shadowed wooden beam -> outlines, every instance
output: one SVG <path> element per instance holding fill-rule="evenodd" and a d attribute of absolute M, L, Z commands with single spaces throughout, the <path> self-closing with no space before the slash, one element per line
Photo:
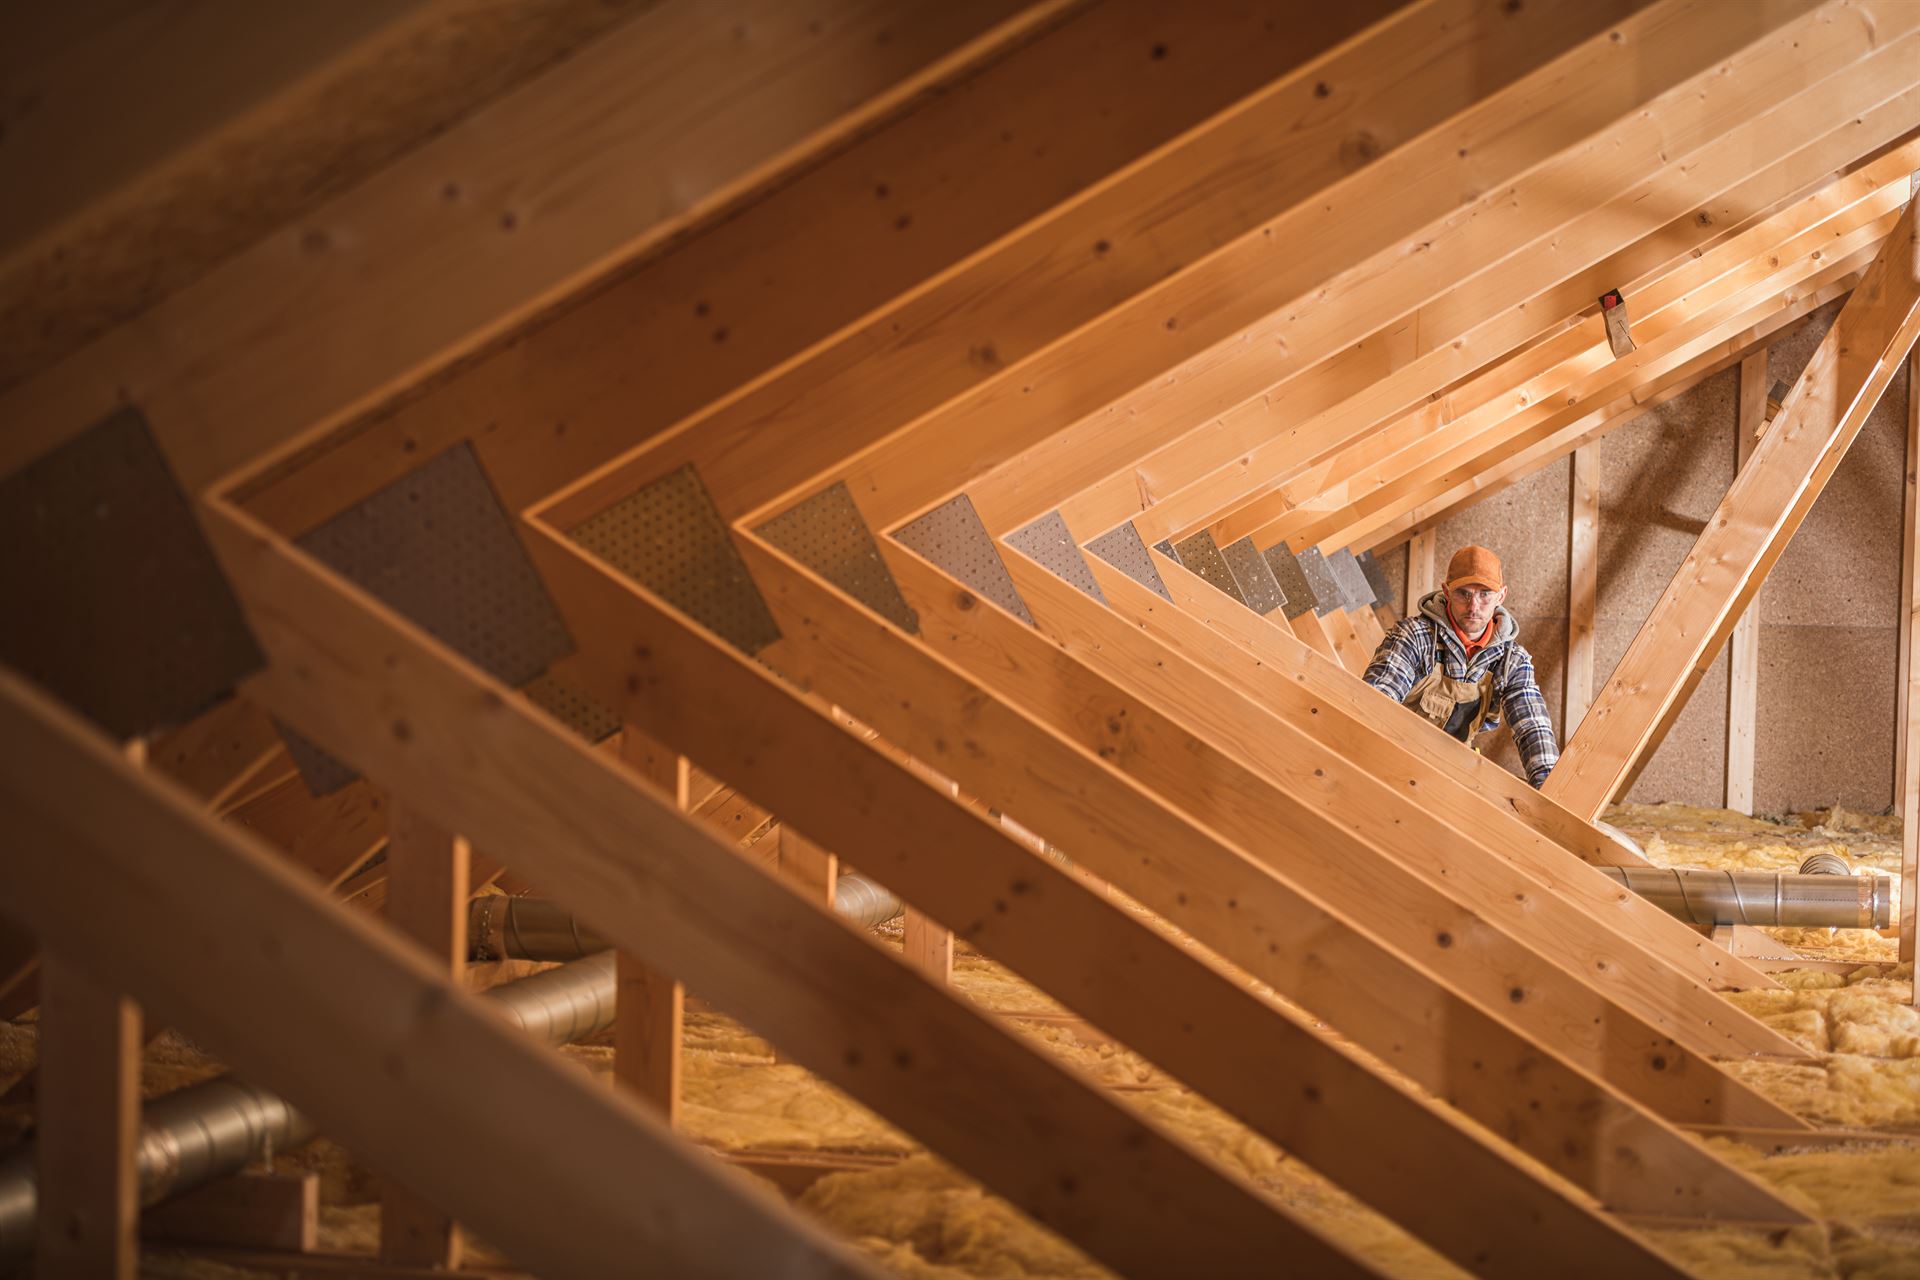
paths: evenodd
<path fill-rule="evenodd" d="M 1599 505 L 1600 463 L 1597 444 L 1575 450 L 1570 487 L 1569 516 L 1567 648 L 1562 722 L 1559 737 L 1563 742 L 1573 733 L 1585 715 L 1594 693 L 1594 630 L 1598 583 Z"/>
<path fill-rule="evenodd" d="M 118 750 L 10 672 L 0 669 L 0 821 L 11 855 L 0 863 L 0 893 L 38 928 L 61 939 L 89 981 L 121 981 L 157 1017 L 185 1029 L 245 1077 L 281 1094 L 380 1173 L 420 1189 L 467 1221 L 484 1224 L 489 1240 L 544 1276 L 589 1278 L 623 1274 L 642 1256 L 677 1274 L 878 1278 L 878 1271 L 757 1186 L 733 1173 L 511 1026 L 385 927 L 350 913 L 256 842 L 203 816 L 191 797 L 126 765 Z M 489 1160 L 448 1156 L 476 1132 L 487 1133 Z M 182 936 L 225 938 L 221 948 L 162 945 Z M 314 957 L 326 957 L 325 982 L 315 982 Z"/>
<path fill-rule="evenodd" d="M 1755 609 L 1743 609 L 1732 634 L 1728 680 L 1725 804 L 1728 809 L 1751 815 L 1754 811 L 1755 764 L 1759 670 L 1760 620 Z M 1769 383 L 1767 351 L 1764 347 L 1745 357 L 1739 365 L 1735 451 L 1735 474 L 1747 465 L 1765 422 Z"/>
<path fill-rule="evenodd" d="M 272 664 L 247 691 L 326 747 L 374 772 L 419 809 L 492 848 L 509 849 L 525 873 L 609 940 L 677 978 L 1068 1240 L 1134 1274 L 1180 1276 L 1260 1270 L 1282 1253 L 1331 1276 L 1372 1274 L 1221 1166 L 1203 1157 L 798 895 L 770 869 L 740 857 L 628 771 L 216 497 L 206 509 L 216 545 Z M 939 800 L 929 820 L 891 831 L 883 847 L 841 837 L 833 815 L 860 818 L 832 742 L 909 775 L 803 704 L 804 719 L 832 729 L 822 744 L 794 744 L 788 721 L 723 718 L 714 704 L 730 682 L 688 678 L 682 691 L 727 739 L 706 748 L 652 718 L 673 682 L 637 673 L 609 691 L 628 719 L 756 794 L 825 845 L 853 850 L 882 881 L 911 894 L 899 855 L 971 880 L 974 898 L 1023 898 L 1023 917 L 1055 920 L 1079 885 L 1048 882 L 1045 863 L 1016 846 L 1032 895 L 974 878 L 974 863 L 947 857 L 966 835 L 936 839 L 934 821 L 949 810 L 1003 842 L 999 827 L 916 781 L 917 792 Z M 1126 936 L 1078 961 L 1158 950 L 1158 936 L 1110 907 Z M 695 634 L 671 621 L 646 660 L 672 660 Z M 584 646 L 625 638 L 574 619 L 573 633 Z M 744 679 L 771 680 L 761 669 L 723 648 Z M 1252 996 L 1220 982 L 1212 999 Z M 802 794 L 761 784 L 790 777 Z"/>
<path fill-rule="evenodd" d="M 1575 734 L 1544 789 L 1556 799 L 1582 815 L 1598 814 L 1612 798 L 1665 717 L 1682 705 L 1828 480 L 1912 344 L 1920 322 L 1920 242 L 1916 242 L 1914 206 L 1909 205 L 1751 457 L 1612 675 L 1580 733 Z"/>

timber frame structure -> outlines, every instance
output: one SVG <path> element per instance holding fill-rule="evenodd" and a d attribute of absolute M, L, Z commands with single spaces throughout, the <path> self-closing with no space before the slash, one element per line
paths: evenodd
<path fill-rule="evenodd" d="M 302 1109 L 396 1184 L 387 1227 L 442 1264 L 461 1221 L 541 1276 L 625 1274 L 644 1255 L 673 1275 L 874 1275 L 874 1264 L 673 1131 L 681 998 L 693 991 L 1120 1275 L 1372 1274 L 1372 1266 L 944 986 L 955 936 L 1008 967 L 1476 1276 L 1685 1275 L 1640 1232 L 1647 1223 L 1803 1224 L 1807 1215 L 1698 1139 L 1809 1128 L 1721 1067 L 1724 1060 L 1806 1052 L 1721 997 L 1774 979 L 1601 874 L 1635 856 L 1597 828 L 1718 653 L 1920 332 L 1920 6 L 1905 0 L 1361 0 L 1262 23 L 1134 0 L 957 6 L 827 0 L 805 31 L 767 4 L 731 23 L 672 0 L 623 24 L 138 314 L 0 391 L 0 477 L 80 484 L 39 461 L 130 434 L 158 445 L 238 606 L 234 696 L 187 722 L 90 723 L 16 671 L 0 671 L 1 1003 L 39 982 L 47 1055 L 90 1064 L 46 1100 L 41 1217 L 75 1221 L 68 1275 L 130 1252 L 137 1004 Z M 1846 298 L 1816 357 L 1757 439 L 1730 492 L 1612 678 L 1583 698 L 1562 762 L 1540 792 L 1384 700 L 1356 677 L 1392 615 L 1370 554 L 1413 543 L 1412 575 L 1432 583 L 1433 525 L 1758 350 L 1821 305 Z M 508 874 L 565 903 L 620 951 L 619 1092 L 598 1091 L 458 989 L 467 893 Z M 830 909 L 836 858 L 909 904 L 904 960 L 847 927 Z M 670 132 L 653 117 L 698 75 L 714 114 Z M 1597 298 L 1628 298 L 1634 350 L 1615 356 Z M 779 823 L 777 867 L 739 852 L 740 830 Z M 1076 111 L 1113 81 L 1133 85 L 1130 110 Z M 1915 855 L 1909 834 L 1901 941 L 1912 958 Z M 1920 749 L 1905 752 L 1904 813 L 1920 812 Z M 338 899 L 383 895 L 384 925 Z M 447 1154 L 484 1131 L 486 1160 Z"/>

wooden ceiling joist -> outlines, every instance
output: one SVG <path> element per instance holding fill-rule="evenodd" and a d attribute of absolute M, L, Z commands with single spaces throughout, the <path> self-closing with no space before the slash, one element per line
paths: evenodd
<path fill-rule="evenodd" d="M 1219 332 L 1197 326 L 1210 342 L 1170 368 L 1164 341 L 1152 353 L 1104 341 L 1100 359 L 1131 357 L 1132 386 L 1060 430 L 1061 405 L 1044 424 L 1024 420 L 1024 399 L 998 406 L 1000 433 L 942 414 L 943 433 L 923 432 L 922 470 L 935 455 L 948 463 L 947 482 L 966 485 L 990 531 L 1003 532 L 1101 482 L 1122 498 L 1115 521 L 1138 509 L 1137 458 L 1334 355 L 1425 303 L 1449 294 L 1464 301 L 1450 311 L 1450 334 L 1418 336 L 1430 350 L 1539 291 L 1541 284 L 1607 257 L 1744 177 L 1742 147 L 1721 147 L 1729 134 L 1759 136 L 1759 122 L 1822 133 L 1905 88 L 1911 49 L 1887 60 L 1880 55 L 1920 25 L 1920 11 L 1889 7 L 1884 29 L 1817 10 L 1783 22 L 1781 10 L 1740 10 L 1767 31 L 1727 25 L 1724 5 L 1695 10 L 1662 4 L 1617 24 L 1622 40 L 1595 40 L 1364 170 L 1297 224 L 1275 221 L 1269 254 L 1303 242 L 1326 247 L 1298 280 L 1266 260 L 1242 262 L 1231 284 L 1215 282 L 1242 322 Z M 1495 145 L 1486 157 L 1514 165 L 1490 190 L 1476 185 L 1423 209 L 1419 164 L 1457 171 L 1459 146 L 1476 155 L 1475 126 L 1527 119 L 1512 137 L 1539 145 L 1539 152 L 1517 157 Z M 1160 322 L 1181 314 L 1176 299 L 1210 274 L 1192 270 L 1158 290 Z M 988 480 L 973 483 L 975 463 L 1011 437 L 1019 439 Z M 1197 475 L 1235 455 L 1194 452 Z M 902 493 L 906 516 L 940 495 Z M 1386 225 L 1386 207 L 1405 212 L 1412 230 Z M 1094 395 L 1088 368 L 1075 368 L 1074 385 Z M 1209 270 L 1232 263 L 1235 245 L 1208 260 Z M 1354 207 L 1335 197 L 1366 191 L 1371 203 Z M 1369 190 L 1368 177 L 1396 183 L 1390 190 Z M 1044 387 L 1036 370 L 1029 381 L 1039 400 Z M 1140 369 L 1167 371 L 1141 385 Z"/>
<path fill-rule="evenodd" d="M 1920 240 L 1916 240 L 1915 205 L 1909 204 L 1783 406 L 1604 688 L 1549 779 L 1546 791 L 1575 812 L 1597 815 L 1690 693 L 1813 504 L 1920 332 Z"/>
<path fill-rule="evenodd" d="M 1289 1255 L 1330 1276 L 1373 1274 L 1224 1169 L 1190 1150 L 986 1016 L 964 1006 L 689 820 L 652 788 L 220 499 L 207 506 L 212 536 L 272 665 L 249 685 L 248 695 L 377 777 L 425 814 L 506 856 L 609 940 L 695 989 L 839 1087 L 1091 1254 L 1141 1275 L 1240 1274 Z M 864 864 L 878 864 L 809 813 L 851 811 L 846 792 L 806 774 L 813 801 L 785 804 L 791 821 Z M 896 781 L 877 795 L 929 794 L 998 841 L 1002 831 L 896 767 Z M 1134 938 L 1097 954 L 1056 945 L 1054 955 L 1086 961 L 1153 949 L 1152 933 L 1108 905 Z M 713 765 L 753 790 L 770 761 L 802 777 L 806 752 L 774 751 L 756 769 Z M 923 867 L 943 859 L 924 822 L 892 830 L 892 847 L 919 849 Z M 1060 912 L 1083 885 L 1059 880 L 1025 910 Z M 674 735 L 646 722 L 638 698 L 627 700 L 629 717 L 672 746 Z M 881 759 L 837 726 L 833 731 L 870 759 Z M 1215 974 L 1216 999 L 1241 994 Z M 1178 1235 L 1160 1229 L 1169 1213 L 1184 1224 Z M 1168 975 L 1182 952 L 1160 948 Z M 709 700 L 724 684 L 688 686 Z M 1008 909 L 1023 896 L 1009 883 Z"/>
<path fill-rule="evenodd" d="M 875 1277 L 878 1271 L 813 1225 L 488 1012 L 403 940 L 347 913 L 257 845 L 205 817 L 190 798 L 126 764 L 115 747 L 10 672 L 0 672 L 0 796 L 9 856 L 0 872 L 5 894 L 57 941 L 65 959 L 97 983 L 125 990 L 169 1024 L 184 1027 L 248 1078 L 278 1091 L 376 1168 L 417 1189 L 464 1220 L 487 1223 L 488 1237 L 546 1275 L 586 1277 L 620 1274 L 641 1256 L 686 1275 L 710 1271 L 712 1242 L 726 1240 L 734 1258 L 765 1273 Z M 487 1132 L 491 1160 L 445 1159 L 442 1147 L 478 1131 Z M 154 946 L 155 918 L 176 935 L 225 938 L 223 946 Z M 519 1180 L 500 1177 L 502 1162 L 548 1192 L 531 1198 Z M 326 982 L 314 982 L 315 957 L 325 957 Z M 502 1114 L 501 1097 L 525 1100 Z"/>

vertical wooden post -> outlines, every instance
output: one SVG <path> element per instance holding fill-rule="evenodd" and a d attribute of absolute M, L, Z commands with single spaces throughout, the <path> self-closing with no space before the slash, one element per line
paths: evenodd
<path fill-rule="evenodd" d="M 910 906 L 904 914 L 904 955 L 908 962 L 942 984 L 951 982 L 953 958 L 953 934 Z"/>
<path fill-rule="evenodd" d="M 41 964 L 40 1066 L 38 1088 L 38 1171 L 37 1276 L 52 1280 L 133 1280 L 137 1269 L 138 1186 L 134 1161 L 139 1120 L 140 1012 L 133 1002 L 81 975 L 56 954 L 46 954 Z"/>
<path fill-rule="evenodd" d="M 1920 675 L 1920 659 L 1914 651 L 1920 632 L 1913 622 L 1920 611 L 1920 524 L 1917 520 L 1916 496 L 1920 486 L 1920 347 L 1907 357 L 1908 399 L 1905 486 L 1899 695 L 1900 699 L 1897 802 L 1902 818 L 1902 890 L 1899 929 L 1899 956 L 1904 963 L 1916 960 L 1916 935 L 1920 927 L 1920 823 L 1920 713 L 1920 693 L 1913 684 Z M 1910 1001 L 1920 1006 L 1920 973 L 1917 969 Z"/>
<path fill-rule="evenodd" d="M 389 796 L 387 810 L 388 847 L 387 918 L 396 928 L 419 943 L 458 980 L 464 975 L 468 956 L 467 909 L 470 878 L 470 851 L 467 841 L 424 818 L 408 804 Z M 387 1182 L 382 1188 L 380 1207 L 380 1257 L 388 1265 L 419 1267 L 458 1267 L 463 1251 L 460 1229 L 450 1216 L 401 1187 Z"/>
<path fill-rule="evenodd" d="M 778 868 L 783 877 L 803 888 L 807 895 L 831 909 L 834 903 L 838 872 L 838 860 L 836 855 L 825 850 L 782 821 L 778 831 Z"/>
<path fill-rule="evenodd" d="M 1597 605 L 1599 510 L 1599 444 L 1594 442 L 1574 450 L 1570 492 L 1568 561 L 1569 577 L 1567 650 L 1561 740 L 1565 741 L 1576 731 L 1593 699 L 1595 658 L 1595 620 Z"/>
<path fill-rule="evenodd" d="M 1740 614 L 1729 641 L 1729 677 L 1725 801 L 1726 808 L 1749 814 L 1753 812 L 1756 759 L 1759 622 L 1757 600 Z M 1736 472 L 1746 466 L 1765 421 L 1769 383 L 1767 354 L 1764 349 L 1746 356 L 1740 364 L 1736 440 Z"/>
<path fill-rule="evenodd" d="M 681 1096 L 681 1050 L 684 1019 L 684 988 L 676 981 L 623 951 L 616 956 L 617 984 L 614 1071 L 615 1081 L 654 1105 L 670 1124 L 677 1123 Z M 623 761 L 672 796 L 674 803 L 684 811 L 690 800 L 690 762 L 633 725 L 626 726 L 619 749 Z"/>
<path fill-rule="evenodd" d="M 1409 543 L 1406 588 L 1406 610 L 1408 617 L 1417 614 L 1417 600 L 1439 587 L 1436 559 L 1437 533 L 1432 527 L 1415 533 Z"/>

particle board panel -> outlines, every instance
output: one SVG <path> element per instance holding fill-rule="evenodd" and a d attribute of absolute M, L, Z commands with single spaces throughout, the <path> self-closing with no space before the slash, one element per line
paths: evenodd
<path fill-rule="evenodd" d="M 1007 536 L 1007 542 L 1081 591 L 1105 603 L 1104 597 L 1062 515 L 1056 510 Z M 1026 613 L 1024 603 L 1018 613 L 1031 619 Z"/>
<path fill-rule="evenodd" d="M 794 557 L 878 614 L 911 633 L 918 631 L 918 619 L 906 602 L 881 557 L 873 535 L 845 483 L 838 482 L 791 507 L 756 528 L 755 532 L 769 543 Z"/>
<path fill-rule="evenodd" d="M 1674 801 L 1717 808 L 1724 800 L 1727 672 L 1728 660 L 1724 651 L 1716 660 L 1632 788 L 1618 800 L 1651 803 Z M 1596 619 L 1595 668 L 1597 686 L 1603 688 L 1645 619 L 1641 618 L 1604 617 Z"/>
<path fill-rule="evenodd" d="M 1307 548 L 1296 555 L 1297 564 L 1310 590 L 1314 610 L 1318 616 L 1325 617 L 1342 607 L 1343 591 L 1318 548 Z"/>
<path fill-rule="evenodd" d="M 1283 615 L 1290 621 L 1309 611 L 1318 612 L 1318 597 L 1307 579 L 1298 559 L 1285 541 L 1265 549 L 1263 553 L 1284 596 Z"/>
<path fill-rule="evenodd" d="M 139 410 L 126 407 L 0 481 L 0 607 L 13 622 L 0 626 L 0 658 L 121 739 L 187 723 L 229 694 L 238 680 L 262 666 L 263 657 L 181 489 Z"/>
<path fill-rule="evenodd" d="M 778 630 L 703 482 L 691 464 L 667 473 L 569 530 L 570 537 L 588 550 L 641 583 L 744 653 L 752 654 L 780 637 Z"/>
<path fill-rule="evenodd" d="M 1171 597 L 1135 525 L 1130 520 L 1088 543 L 1086 549 L 1137 582 L 1151 589 L 1171 603 Z"/>
<path fill-rule="evenodd" d="M 1454 550 L 1467 545 L 1484 545 L 1500 556 L 1508 584 L 1507 609 L 1518 618 L 1567 616 L 1567 568 L 1569 459 L 1563 459 L 1436 525 L 1436 561 L 1441 576 Z M 1404 570 L 1397 579 L 1404 582 Z"/>
<path fill-rule="evenodd" d="M 1256 612 L 1265 616 L 1285 606 L 1285 596 L 1268 562 L 1255 546 L 1249 535 L 1221 549 L 1221 555 L 1240 590 L 1242 599 Z"/>
<path fill-rule="evenodd" d="M 1600 453 L 1600 503 L 1598 617 L 1618 622 L 1629 618 L 1637 625 L 1649 616 L 1735 477 L 1733 437 L 1737 422 L 1738 368 L 1731 367 L 1605 437 Z M 1563 555 L 1568 472 L 1562 470 L 1555 492 L 1561 537 L 1541 540 L 1554 557 Z M 1610 671 L 1617 653 L 1595 667 Z M 1557 611 L 1565 613 L 1564 591 Z"/>
<path fill-rule="evenodd" d="M 1235 581 L 1226 561 L 1209 532 L 1203 530 L 1176 545 L 1179 561 L 1184 566 L 1221 591 L 1244 604 L 1248 602 Z"/>
<path fill-rule="evenodd" d="M 1776 814 L 1838 805 L 1878 813 L 1893 802 L 1894 708 L 1897 630 L 1890 627 L 1761 625 L 1754 802 L 1756 812 Z"/>
<path fill-rule="evenodd" d="M 1013 583 L 998 550 L 966 494 L 961 494 L 894 532 L 894 538 L 936 564 L 983 597 L 1030 623 L 1032 618 Z M 1036 541 L 1046 542 L 1045 534 L 1036 537 Z"/>
<path fill-rule="evenodd" d="M 1365 551 L 1356 558 L 1359 567 L 1373 593 L 1374 602 L 1391 606 L 1395 597 L 1392 580 L 1383 568 L 1379 560 L 1372 551 Z"/>
<path fill-rule="evenodd" d="M 1899 622 L 1908 380 L 1905 365 L 1885 393 L 1762 587 L 1757 603 L 1762 623 L 1826 628 L 1833 625 L 1897 627 Z"/>
<path fill-rule="evenodd" d="M 1407 616 L 1414 602 L 1407 599 L 1406 586 L 1410 544 L 1404 542 L 1392 549 L 1379 555 L 1377 561 L 1390 587 L 1390 602 L 1395 610 L 1403 617 Z"/>
<path fill-rule="evenodd" d="M 572 640 L 469 444 L 462 442 L 434 457 L 394 483 L 298 538 L 299 546 L 506 684 L 519 688 L 573 650 Z"/>

